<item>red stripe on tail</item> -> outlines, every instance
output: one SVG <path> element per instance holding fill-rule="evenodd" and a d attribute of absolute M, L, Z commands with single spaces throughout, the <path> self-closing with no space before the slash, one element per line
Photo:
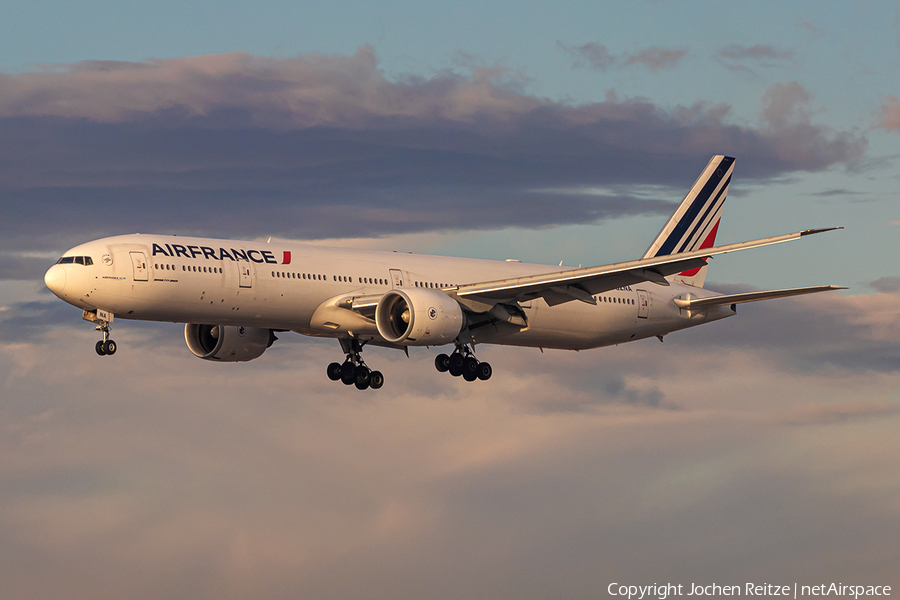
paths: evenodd
<path fill-rule="evenodd" d="M 698 249 L 703 249 L 713 247 L 714 245 L 718 227 L 720 221 L 717 221 L 710 233 Z M 691 277 L 696 275 L 702 267 L 697 268 L 682 272 L 679 275 L 683 277 Z"/>

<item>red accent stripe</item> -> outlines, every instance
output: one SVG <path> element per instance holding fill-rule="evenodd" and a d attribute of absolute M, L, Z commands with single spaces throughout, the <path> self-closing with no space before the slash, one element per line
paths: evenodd
<path fill-rule="evenodd" d="M 703 249 L 713 247 L 720 220 L 715 224 L 710 233 L 698 249 Z M 697 267 L 697 268 L 682 272 L 679 275 L 683 277 L 691 277 L 696 275 L 702 267 Z"/>
<path fill-rule="evenodd" d="M 283 254 L 283 264 L 287 265 L 291 263 L 291 252 L 289 251 L 284 251 Z"/>

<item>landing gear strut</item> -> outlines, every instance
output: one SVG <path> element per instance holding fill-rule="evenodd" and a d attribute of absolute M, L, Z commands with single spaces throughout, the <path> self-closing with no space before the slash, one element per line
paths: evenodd
<path fill-rule="evenodd" d="M 457 342 L 457 348 L 451 355 L 439 354 L 435 359 L 435 367 L 440 372 L 448 372 L 455 377 L 462 376 L 465 380 L 470 382 L 479 379 L 483 381 L 489 379 L 492 374 L 492 369 L 489 363 L 480 361 L 475 357 L 474 352 L 468 345 Z"/>
<path fill-rule="evenodd" d="M 97 354 L 102 356 L 115 354 L 117 347 L 116 342 L 109 338 L 110 332 L 110 327 L 109 322 L 101 320 L 99 325 L 97 325 L 96 330 L 102 332 L 103 339 L 96 343 L 95 348 Z"/>
<path fill-rule="evenodd" d="M 341 347 L 347 356 L 342 364 L 334 362 L 328 365 L 327 370 L 328 377 L 333 381 L 340 381 L 346 385 L 355 385 L 357 389 L 362 390 L 369 388 L 378 389 L 382 387 L 384 382 L 384 375 L 379 371 L 373 371 L 367 367 L 361 356 L 362 348 L 365 342 L 360 343 L 357 339 L 340 339 Z"/>

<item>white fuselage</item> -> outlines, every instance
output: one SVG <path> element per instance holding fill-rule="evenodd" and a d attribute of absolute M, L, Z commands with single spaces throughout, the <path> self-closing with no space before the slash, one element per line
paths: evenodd
<path fill-rule="evenodd" d="M 349 315 L 351 311 L 334 308 L 335 299 L 379 295 L 396 288 L 425 288 L 438 292 L 466 284 L 562 271 L 562 267 L 522 263 L 335 248 L 289 242 L 255 242 L 134 234 L 101 239 L 72 248 L 64 256 L 89 257 L 92 264 L 55 264 L 45 278 L 52 292 L 67 302 L 88 311 L 99 309 L 112 312 L 116 318 L 125 319 L 242 326 L 294 331 L 306 335 L 382 341 L 374 324 L 355 314 L 344 322 L 336 322 L 335 311 Z M 596 306 L 576 300 L 550 307 L 541 297 L 521 304 L 527 318 L 527 328 L 484 326 L 471 331 L 473 342 L 551 348 L 586 349 L 655 336 L 736 314 L 731 306 L 716 307 L 692 314 L 673 303 L 675 298 L 714 296 L 712 292 L 676 283 L 666 286 L 648 282 L 595 295 Z"/>

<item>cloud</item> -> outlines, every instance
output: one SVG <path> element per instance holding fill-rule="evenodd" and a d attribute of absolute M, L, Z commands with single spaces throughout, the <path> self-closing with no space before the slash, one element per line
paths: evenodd
<path fill-rule="evenodd" d="M 833 163 L 834 159 L 843 154 L 858 143 L 852 134 L 837 134 L 844 142 L 836 146 L 812 148 L 809 144 L 812 138 L 822 135 L 824 130 L 812 123 L 812 94 L 797 82 L 775 83 L 767 89 L 762 98 L 761 118 L 768 131 L 784 136 L 776 151 L 777 155 L 784 158 L 796 151 L 801 151 L 804 147 L 811 153 L 810 160 L 814 155 L 816 161 Z M 857 146 L 860 153 L 856 156 L 861 156 L 862 147 Z"/>
<path fill-rule="evenodd" d="M 49 266 L 55 262 L 58 257 L 50 255 L 41 257 L 35 256 L 25 256 L 15 253 L 0 253 L 0 280 L 18 280 L 35 279 L 37 275 L 46 270 Z"/>
<path fill-rule="evenodd" d="M 371 48 L 363 47 L 353 56 L 308 55 L 279 60 L 238 53 L 125 63 L 83 62 L 0 78 L 0 200 L 7 209 L 0 230 L 0 252 L 60 251 L 85 238 L 134 231 L 249 237 L 322 238 L 481 228 L 534 227 L 596 222 L 628 215 L 668 213 L 713 152 L 738 155 L 742 178 L 762 180 L 798 170 L 817 171 L 860 159 L 866 140 L 851 132 L 834 131 L 814 122 L 809 95 L 797 84 L 779 84 L 765 93 L 762 125 L 734 125 L 727 105 L 703 103 L 666 108 L 645 99 L 621 99 L 611 93 L 603 102 L 575 105 L 525 94 L 500 65 L 466 76 L 444 71 L 430 78 L 386 79 Z M 658 196 L 639 198 L 633 191 L 635 185 L 657 185 Z M 598 197 L 564 191 L 601 186 L 612 193 Z M 7 276 L 39 267 L 20 262 Z M 34 214 L 41 214 L 41 228 L 34 227 Z"/>
<path fill-rule="evenodd" d="M 803 19 L 798 17 L 797 21 L 797 25 L 806 31 L 810 33 L 815 34 L 819 33 L 819 28 L 818 28 L 809 22 Z"/>
<path fill-rule="evenodd" d="M 829 372 L 900 373 L 900 353 L 894 341 L 900 334 L 900 295 L 893 294 L 888 296 L 868 295 L 843 296 L 835 292 L 827 292 L 804 299 L 760 302 L 739 306 L 737 317 L 726 320 L 706 337 L 698 337 L 694 330 L 679 338 L 679 343 L 698 344 L 702 345 L 711 343 L 722 349 L 731 348 L 757 352 L 784 372 L 821 374 Z M 870 285 L 890 288 L 890 277 Z M 718 288 L 730 292 L 747 289 L 741 286 Z M 753 326 L 754 322 L 765 323 L 765 327 Z"/>
<path fill-rule="evenodd" d="M 782 50 L 770 45 L 761 45 L 746 46 L 735 44 L 730 44 L 720 49 L 717 54 L 718 61 L 727 69 L 733 72 L 747 74 L 757 79 L 762 79 L 748 63 L 760 67 L 779 67 L 784 66 L 793 59 L 793 52 L 789 50 Z"/>
<path fill-rule="evenodd" d="M 897 561 L 897 375 L 850 364 L 840 371 L 799 369 L 785 358 L 833 347 L 843 352 L 879 333 L 872 325 L 898 309 L 875 295 L 856 298 L 827 294 L 741 307 L 738 317 L 655 339 L 579 353 L 481 345 L 478 353 L 496 367 L 492 381 L 468 383 L 433 370 L 433 350 L 366 349 L 367 361 L 387 373 L 382 393 L 362 393 L 326 379 L 323 365 L 341 354 L 335 341 L 274 345 L 261 359 L 244 364 L 215 364 L 190 357 L 176 325 L 168 324 L 168 344 L 147 343 L 146 332 L 128 321 L 116 324 L 120 350 L 113 358 L 93 355 L 94 328 L 73 315 L 73 327 L 51 328 L 26 339 L 1 341 L 0 469 L 0 577 L 10 600 L 40 597 L 92 598 L 351 598 L 485 597 L 522 600 L 601 596 L 614 580 L 679 581 L 686 577 L 743 581 L 761 572 L 769 580 L 817 581 L 823 573 L 837 573 L 843 580 L 894 581 Z M 559 411 L 568 398 L 590 399 L 597 402 Z M 86 578 L 101 563 L 108 576 Z M 896 324 L 890 322 L 882 336 L 895 339 Z M 655 396 L 677 411 L 647 402 Z"/>
<path fill-rule="evenodd" d="M 891 131 L 900 131 L 900 101 L 897 96 L 889 95 L 881 105 L 880 110 L 880 119 L 878 127 Z"/>
<path fill-rule="evenodd" d="M 651 48 L 629 56 L 625 61 L 625 65 L 642 64 L 652 71 L 656 71 L 674 68 L 679 61 L 689 52 L 685 49 L 673 49 Z"/>
<path fill-rule="evenodd" d="M 900 277 L 882 277 L 870 283 L 869 286 L 879 292 L 884 293 L 889 293 L 900 292 Z"/>
<path fill-rule="evenodd" d="M 602 44 L 591 42 L 578 46 L 571 46 L 557 41 L 557 46 L 576 58 L 575 66 L 587 66 L 599 71 L 604 71 L 615 66 L 618 62 L 617 58 L 609 52 L 608 48 Z"/>
<path fill-rule="evenodd" d="M 734 60 L 789 60 L 793 58 L 793 53 L 788 50 L 780 50 L 773 46 L 765 45 L 744 46 L 736 44 L 730 44 L 719 51 L 718 55 L 722 58 Z"/>
<path fill-rule="evenodd" d="M 763 108 L 762 116 L 764 121 L 772 128 L 778 128 L 798 124 L 807 124 L 810 120 L 810 103 L 812 96 L 803 86 L 796 82 L 791 82 L 784 84 L 774 84 L 767 89 L 762 98 Z"/>
<path fill-rule="evenodd" d="M 861 195 L 864 193 L 843 188 L 838 188 L 836 189 L 831 189 L 813 193 L 811 195 L 823 197 L 832 197 L 837 196 L 841 197 L 846 196 L 852 196 Z"/>
<path fill-rule="evenodd" d="M 587 66 L 599 71 L 605 71 L 611 68 L 624 67 L 640 64 L 645 66 L 649 71 L 656 71 L 673 68 L 689 52 L 685 49 L 666 49 L 657 47 L 646 49 L 634 54 L 618 57 L 612 54 L 605 45 L 595 42 L 591 42 L 578 46 L 572 46 L 558 42 L 557 46 L 576 58 L 576 66 Z"/>

